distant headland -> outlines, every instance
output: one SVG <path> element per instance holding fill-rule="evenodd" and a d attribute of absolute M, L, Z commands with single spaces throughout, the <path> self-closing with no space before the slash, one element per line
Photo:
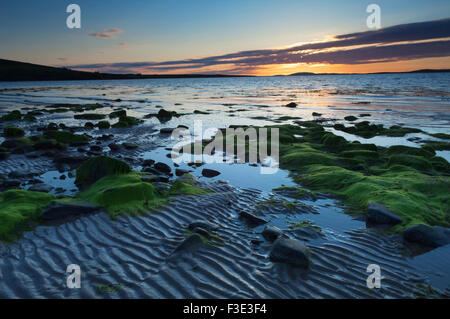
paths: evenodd
<path fill-rule="evenodd" d="M 79 80 L 109 80 L 132 79 L 167 78 L 201 78 L 224 77 L 247 77 L 251 75 L 204 74 L 150 74 L 146 75 L 142 74 L 119 74 L 81 71 L 73 70 L 67 68 L 46 66 L 10 60 L 0 59 L 0 81 L 56 81 Z M 402 73 L 425 73 L 450 72 L 450 69 L 424 69 L 415 71 L 401 72 L 389 72 L 367 73 L 365 74 L 379 74 Z M 317 73 L 301 72 L 288 75 L 291 76 L 307 76 L 330 75 L 342 75 L 351 73 Z"/>

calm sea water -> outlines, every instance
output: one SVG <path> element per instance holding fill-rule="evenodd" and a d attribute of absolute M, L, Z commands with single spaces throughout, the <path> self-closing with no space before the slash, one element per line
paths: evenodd
<path fill-rule="evenodd" d="M 251 116 L 276 114 L 299 116 L 309 120 L 312 112 L 318 112 L 328 117 L 341 117 L 352 114 L 369 113 L 373 116 L 368 120 L 389 124 L 402 124 L 427 128 L 431 132 L 450 131 L 450 73 L 424 73 L 420 74 L 339 75 L 319 76 L 300 76 L 188 79 L 156 79 L 134 80 L 93 81 L 23 82 L 0 82 L 0 110 L 29 106 L 36 106 L 54 103 L 87 103 L 96 102 L 133 107 L 144 113 L 153 110 L 156 105 L 179 110 L 192 108 L 199 109 L 224 110 L 246 108 L 254 112 L 245 114 Z M 278 108 L 290 102 L 295 102 L 299 105 L 296 109 Z"/>

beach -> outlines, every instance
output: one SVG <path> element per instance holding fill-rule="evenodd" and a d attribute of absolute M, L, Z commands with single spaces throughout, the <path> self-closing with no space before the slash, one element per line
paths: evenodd
<path fill-rule="evenodd" d="M 0 244 L 0 298 L 418 298 L 448 298 L 450 286 L 450 244 L 425 245 L 404 239 L 407 228 L 422 223 L 448 231 L 450 104 L 450 73 L 423 73 L 415 74 L 332 75 L 262 77 L 29 82 L 0 82 L 0 128 L 5 134 L 1 137 L 0 186 L 3 193 L 16 189 L 39 193 L 42 206 L 26 226 L 7 234 Z M 173 131 L 180 127 L 190 133 L 192 143 L 206 144 L 216 133 L 230 127 L 280 128 L 280 167 L 272 174 L 262 174 L 263 159 L 241 163 L 217 160 L 210 163 L 173 162 L 172 147 L 181 140 L 172 138 Z M 404 184 L 399 186 L 400 202 L 406 197 L 406 209 L 392 212 L 402 221 L 388 227 L 367 222 L 367 199 L 363 197 L 356 206 L 343 180 L 381 185 L 389 192 L 395 183 L 388 179 L 392 173 Z M 288 258 L 275 260 L 274 239 L 267 235 L 267 227 L 282 231 L 276 240 L 284 238 L 303 243 L 308 248 L 308 266 L 300 267 Z M 94 205 L 91 213 L 42 220 L 42 214 L 53 200 Z M 67 289 L 66 284 L 66 267 L 71 264 L 79 265 L 82 271 L 82 289 Z M 380 289 L 368 289 L 368 265 L 380 265 L 382 280 Z M 117 160 L 110 167 L 121 167 L 129 181 L 116 180 L 98 167 L 107 166 L 104 158 Z M 332 173 L 315 164 L 347 171 L 334 185 L 330 184 Z M 413 193 L 429 194 L 429 215 L 409 207 L 424 208 L 426 200 Z M 430 184 L 416 192 L 414 180 Z M 384 204 L 393 210 L 394 200 L 386 195 Z M 201 124 L 204 135 L 194 130 L 196 121 Z M 90 167 L 84 163 L 95 158 L 102 159 Z M 299 166 L 300 159 L 314 162 Z M 323 173 L 325 181 L 312 179 Z"/>

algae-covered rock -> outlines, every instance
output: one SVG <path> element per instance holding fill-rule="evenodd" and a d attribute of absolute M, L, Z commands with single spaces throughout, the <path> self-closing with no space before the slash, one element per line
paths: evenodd
<path fill-rule="evenodd" d="M 48 204 L 50 202 L 55 199 L 53 195 L 45 193 L 22 190 L 8 190 L 0 194 L 0 240 L 8 240 L 12 238 L 16 232 L 23 230 L 28 227 L 30 222 L 34 221 L 35 222 L 39 219 L 44 209 Z"/>
<path fill-rule="evenodd" d="M 4 128 L 4 136 L 8 138 L 12 138 L 23 137 L 25 134 L 24 130 L 20 128 L 12 126 L 7 126 L 9 127 Z"/>
<path fill-rule="evenodd" d="M 122 174 L 127 174 L 131 172 L 130 166 L 125 162 L 105 156 L 98 156 L 89 159 L 85 162 L 77 169 L 76 174 L 76 179 L 75 183 L 81 187 L 84 188 L 94 183 L 100 179 L 105 176 L 111 175 Z"/>
<path fill-rule="evenodd" d="M 126 117 L 127 115 L 127 114 L 126 110 L 118 110 L 120 111 L 115 111 L 109 114 L 109 118 L 113 119 L 115 118 Z"/>
<path fill-rule="evenodd" d="M 117 169 L 115 175 L 108 174 L 99 179 L 84 192 L 79 195 L 80 199 L 84 200 L 94 205 L 103 207 L 112 217 L 121 214 L 135 215 L 144 213 L 152 210 L 167 202 L 167 195 L 160 193 L 154 185 L 143 181 L 139 175 L 134 173 L 117 175 Z M 118 163 L 111 163 L 107 164 L 121 169 L 118 171 L 124 171 L 125 165 Z"/>
<path fill-rule="evenodd" d="M 142 120 L 140 120 L 134 117 L 128 116 L 121 116 L 116 124 L 112 125 L 113 128 L 127 128 L 142 123 Z"/>
<path fill-rule="evenodd" d="M 46 132 L 45 132 L 44 136 L 49 139 L 52 139 L 60 143 L 75 145 L 79 145 L 86 144 L 91 140 L 91 138 L 85 134 L 82 135 L 74 134 L 73 133 L 68 131 L 51 130 Z"/>
<path fill-rule="evenodd" d="M 0 116 L 0 121 L 8 122 L 11 121 L 19 121 L 22 119 L 22 115 L 20 111 L 16 110 L 15 110 L 11 112 L 1 117 Z"/>
<path fill-rule="evenodd" d="M 100 129 L 109 129 L 111 126 L 109 122 L 107 121 L 102 121 L 98 122 L 96 126 Z"/>

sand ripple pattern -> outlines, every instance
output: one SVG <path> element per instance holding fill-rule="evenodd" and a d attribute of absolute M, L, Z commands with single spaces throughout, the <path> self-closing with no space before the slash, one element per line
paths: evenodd
<path fill-rule="evenodd" d="M 387 298 L 414 297 L 411 293 L 417 281 L 421 280 L 415 269 L 410 267 L 399 253 L 398 244 L 386 238 L 361 230 L 351 232 L 341 241 L 326 242 L 317 246 L 310 244 L 313 267 L 306 272 L 283 264 L 272 263 L 268 257 L 268 249 L 255 248 L 250 241 L 261 236 L 247 226 L 236 216 L 240 209 L 251 209 L 260 194 L 255 190 L 237 190 L 222 181 L 203 184 L 217 192 L 205 195 L 180 197 L 157 213 L 138 217 L 121 217 L 111 221 L 108 215 L 101 213 L 56 226 L 40 226 L 13 244 L 0 244 L 0 298 Z M 187 224 L 198 219 L 205 219 L 221 225 L 217 233 L 225 241 L 223 246 L 201 245 L 198 249 L 185 252 L 175 258 L 168 258 L 183 240 Z M 366 286 L 367 264 L 378 263 L 382 269 L 382 289 L 369 290 Z M 66 289 L 66 267 L 70 264 L 78 264 L 81 268 L 81 289 Z M 107 285 L 111 287 L 119 283 L 121 287 L 115 291 L 100 290 L 97 285 Z"/>

